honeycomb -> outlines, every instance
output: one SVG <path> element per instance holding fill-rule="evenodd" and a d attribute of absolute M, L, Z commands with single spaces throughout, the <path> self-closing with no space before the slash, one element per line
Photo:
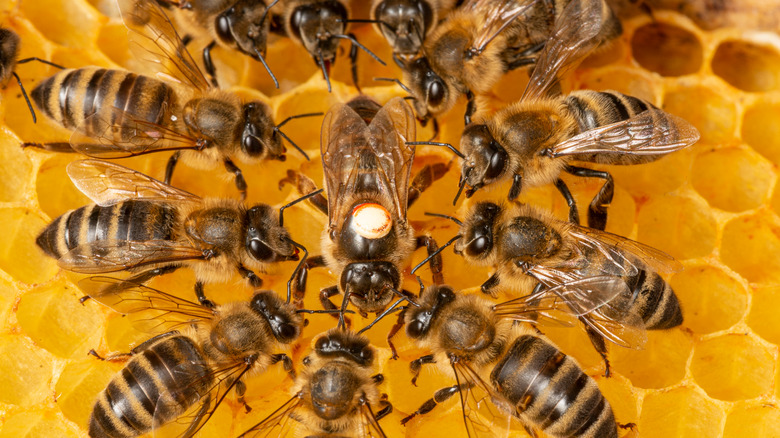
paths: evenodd
<path fill-rule="evenodd" d="M 700 13 L 705 2 L 665 2 L 674 9 L 626 14 L 623 37 L 608 51 L 593 56 L 570 78 L 569 89 L 612 89 L 642 97 L 692 122 L 702 132 L 699 144 L 647 166 L 608 167 L 616 179 L 615 199 L 610 209 L 608 230 L 660 248 L 682 261 L 686 269 L 669 278 L 683 305 L 685 321 L 680 329 L 650 333 L 647 347 L 640 351 L 609 347 L 614 377 L 602 378 L 603 366 L 581 329 L 545 328 L 545 333 L 597 380 L 620 423 L 636 423 L 635 434 L 642 437 L 780 437 L 780 367 L 778 363 L 780 328 L 774 316 L 780 305 L 780 192 L 776 189 L 780 152 L 780 36 L 764 30 L 776 28 L 780 7 L 776 2 L 745 2 L 742 8 Z M 19 142 L 65 140 L 69 134 L 42 117 L 33 125 L 16 83 L 11 82 L 2 93 L 0 137 L 0 223 L 7 230 L 0 242 L 0 437 L 83 437 L 93 400 L 122 365 L 87 356 L 92 347 L 102 354 L 125 352 L 149 336 L 126 319 L 93 302 L 78 304 L 77 277 L 62 271 L 34 245 L 36 235 L 52 218 L 89 202 L 69 183 L 64 167 L 79 156 L 21 150 Z M 0 0 L 0 23 L 22 36 L 21 57 L 36 56 L 70 67 L 89 65 L 139 68 L 128 50 L 126 31 L 109 0 Z M 334 86 L 331 95 L 307 52 L 286 39 L 269 45 L 268 58 L 282 85 L 277 91 L 259 64 L 221 49 L 214 52 L 221 81 L 242 96 L 270 102 L 277 121 L 294 114 L 324 110 L 357 94 L 350 81 L 348 61 L 342 57 L 333 69 Z M 433 369 L 423 370 L 418 387 L 411 386 L 407 362 L 423 354 L 400 335 L 396 339 L 401 359 L 392 361 L 384 337 L 395 318 L 389 318 L 367 333 L 380 351 L 378 364 L 387 379 L 381 388 L 396 408 L 381 424 L 389 436 L 462 436 L 461 410 L 455 398 L 403 428 L 399 421 L 438 389 L 453 383 Z M 236 436 L 287 400 L 291 383 L 280 368 L 274 368 L 248 381 L 247 402 L 254 408 L 249 414 L 230 396 L 204 429 L 201 436 Z M 243 168 L 249 184 L 249 200 L 279 205 L 296 197 L 289 187 L 276 188 L 287 169 L 299 169 L 319 182 L 323 175 L 318 157 L 307 163 L 293 152 L 287 162 Z M 455 166 L 410 209 L 410 220 L 442 242 L 454 235 L 454 227 L 422 215 L 426 211 L 458 213 L 449 205 L 458 185 Z M 218 171 L 208 175 L 180 165 L 172 183 L 203 196 L 237 196 L 232 180 Z M 308 206 L 287 209 L 286 221 L 292 235 L 317 255 L 325 219 Z M 383 103 L 402 92 L 396 87 L 371 81 L 374 76 L 401 77 L 395 66 L 382 67 L 362 55 L 359 64 L 363 91 Z M 444 256 L 446 282 L 462 288 L 478 286 L 490 272 L 469 267 L 449 251 Z M 319 119 L 305 119 L 290 123 L 289 133 L 313 158 L 319 155 Z M 507 75 L 486 100 L 495 107 L 518 97 L 527 77 L 523 71 Z M 552 187 L 530 190 L 523 198 L 566 218 L 566 205 Z M 313 317 L 292 354 L 298 364 L 315 336 L 335 323 L 329 316 Z M 192 274 L 181 272 L 154 280 L 151 286 L 191 298 Z M 246 299 L 252 292 L 236 279 L 232 284 L 208 285 L 205 292 L 218 302 Z M 119 161 L 155 177 L 162 176 L 166 158 L 158 155 Z M 443 119 L 441 140 L 457 143 L 462 126 L 463 103 Z M 565 177 L 582 210 L 599 188 L 599 182 Z M 358 39 L 387 61 L 391 51 L 368 25 L 355 28 Z M 16 68 L 28 90 L 55 70 L 36 62 Z M 315 291 L 334 282 L 334 277 L 323 269 L 311 272 L 306 307 L 318 308 Z M 437 147 L 419 147 L 415 170 L 427 163 L 449 161 L 452 156 Z M 295 264 L 287 262 L 266 277 L 265 286 L 281 292 Z M 753 3 L 765 8 L 753 28 L 749 19 Z M 353 2 L 354 16 L 367 16 L 365 2 Z M 500 199 L 507 187 L 479 196 Z M 420 139 L 431 137 L 430 127 L 418 130 Z M 406 276 L 405 288 L 416 291 L 414 279 Z M 422 261 L 423 251 L 417 251 L 411 263 Z M 369 322 L 356 317 L 353 322 L 358 328 Z"/>

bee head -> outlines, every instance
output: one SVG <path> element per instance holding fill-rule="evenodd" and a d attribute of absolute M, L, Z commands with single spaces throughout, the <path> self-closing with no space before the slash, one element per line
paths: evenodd
<path fill-rule="evenodd" d="M 508 166 L 509 156 L 505 149 L 497 142 L 485 124 L 471 124 L 465 128 L 461 140 L 461 152 L 467 157 L 463 160 L 462 171 L 462 179 L 471 188 L 466 195 L 470 196 L 478 189 L 493 182 L 504 174 Z"/>
<path fill-rule="evenodd" d="M 492 251 L 494 247 L 494 241 L 493 229 L 501 210 L 500 206 L 491 202 L 480 202 L 473 207 L 472 211 L 468 214 L 461 231 L 462 238 L 455 243 L 455 252 L 459 254 L 465 254 L 466 257 L 477 259 L 482 259 L 488 256 Z"/>
<path fill-rule="evenodd" d="M 401 278 L 397 268 L 391 262 L 374 261 L 351 263 L 343 270 L 340 279 L 341 290 L 349 294 L 350 301 L 357 307 L 365 312 L 376 312 L 384 310 L 393 298 L 393 289 L 400 287 Z"/>
<path fill-rule="evenodd" d="M 430 28 L 434 21 L 434 13 L 427 1 L 394 0 L 385 0 L 376 4 L 372 16 L 379 21 L 378 26 L 382 34 L 401 58 L 407 61 L 419 52 L 427 32 Z"/>
<path fill-rule="evenodd" d="M 333 0 L 320 2 L 313 2 L 309 4 L 302 4 L 295 8 L 290 15 L 287 25 L 289 29 L 288 33 L 299 40 L 306 49 L 315 59 L 319 64 L 320 60 L 327 63 L 332 63 L 336 56 L 339 40 L 344 34 L 349 13 L 343 3 Z"/>
<path fill-rule="evenodd" d="M 266 7 L 260 7 L 262 2 L 255 0 L 239 0 L 232 6 L 217 16 L 215 20 L 214 27 L 217 37 L 222 43 L 256 59 L 260 56 L 265 56 L 269 22 L 266 18 Z"/>
<path fill-rule="evenodd" d="M 339 357 L 353 362 L 363 367 L 371 365 L 374 357 L 374 351 L 366 337 L 337 329 L 331 329 L 316 340 L 314 349 L 317 355 L 324 358 L 330 358 Z"/>
<path fill-rule="evenodd" d="M 420 307 L 411 307 L 407 310 L 406 323 L 406 332 L 409 337 L 413 339 L 418 339 L 426 335 L 429 331 L 433 321 L 442 309 L 455 300 L 455 292 L 448 286 L 430 286 L 426 290 Z"/>
<path fill-rule="evenodd" d="M 432 114 L 437 114 L 445 111 L 450 105 L 450 94 L 449 89 L 446 83 L 431 67 L 428 60 L 424 55 L 406 64 L 404 71 L 405 82 L 412 92 L 414 98 L 414 105 L 419 117 L 426 118 Z"/>
<path fill-rule="evenodd" d="M 281 300 L 275 292 L 271 291 L 260 291 L 253 296 L 250 305 L 251 309 L 267 321 L 273 335 L 281 343 L 287 344 L 296 340 L 299 336 L 303 325 L 302 318 L 291 309 L 288 308 L 289 305 Z"/>
<path fill-rule="evenodd" d="M 249 157 L 256 158 L 274 159 L 281 161 L 285 160 L 285 155 L 286 150 L 282 142 L 282 138 L 274 128 L 274 124 L 271 115 L 271 110 L 268 105 L 260 101 L 247 102 L 243 107 L 243 128 L 241 132 L 240 137 L 242 151 L 246 153 Z"/>
<path fill-rule="evenodd" d="M 285 228 L 279 225 L 278 215 L 273 207 L 263 204 L 258 204 L 249 209 L 246 214 L 245 249 L 253 259 L 261 262 L 268 263 L 279 261 L 298 260 L 298 250 L 291 242 L 289 234 Z"/>

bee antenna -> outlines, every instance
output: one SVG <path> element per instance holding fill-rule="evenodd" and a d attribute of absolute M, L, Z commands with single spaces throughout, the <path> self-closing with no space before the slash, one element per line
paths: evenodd
<path fill-rule="evenodd" d="M 332 35 L 334 38 L 347 39 L 359 48 L 363 50 L 383 66 L 386 66 L 386 63 L 383 61 L 375 54 L 366 47 L 357 41 L 357 40 L 354 36 L 347 34 L 346 35 L 342 34 L 335 34 L 337 35 Z"/>
<path fill-rule="evenodd" d="M 374 77 L 373 80 L 376 81 L 380 81 L 393 82 L 396 84 L 406 92 L 412 95 L 412 91 L 403 83 L 398 79 L 396 78 L 378 77 Z"/>
<path fill-rule="evenodd" d="M 466 180 L 468 176 L 471 172 L 473 168 L 468 166 L 466 172 L 465 176 L 461 175 L 459 182 L 459 188 L 457 193 L 453 201 L 453 206 L 456 205 L 456 204 L 464 189 L 465 188 Z"/>
<path fill-rule="evenodd" d="M 15 77 L 20 88 L 23 96 L 27 104 L 32 116 L 33 122 L 37 124 L 37 119 L 36 114 L 33 107 L 20 78 L 16 72 L 12 72 L 12 75 Z"/>
<path fill-rule="evenodd" d="M 427 216 L 438 217 L 448 219 L 454 222 L 459 226 L 463 226 L 463 222 L 460 220 L 452 216 L 443 214 L 428 212 L 423 213 Z"/>
<path fill-rule="evenodd" d="M 457 156 L 462 159 L 466 158 L 464 154 L 455 148 L 455 147 L 448 143 L 428 141 L 416 141 L 412 142 L 406 142 L 407 145 L 425 145 L 442 146 L 447 148 Z"/>
<path fill-rule="evenodd" d="M 276 128 L 280 128 L 291 120 L 301 118 L 319 116 L 321 116 L 325 114 L 322 112 L 316 112 L 314 113 L 308 113 L 295 115 L 287 117 L 287 118 L 278 124 L 277 123 Z"/>
<path fill-rule="evenodd" d="M 260 22 L 261 24 L 264 23 L 270 9 L 280 1 L 278 0 L 274 0 L 271 4 L 267 6 L 262 17 L 261 18 Z"/>
<path fill-rule="evenodd" d="M 463 237 L 459 234 L 454 237 L 435 251 L 432 253 L 412 269 L 411 272 L 412 276 L 420 268 L 427 263 L 432 259 L 439 254 L 446 248 L 451 245 L 456 241 Z"/>
<path fill-rule="evenodd" d="M 278 133 L 294 147 L 294 148 L 300 152 L 307 161 L 310 161 L 310 158 L 306 152 L 304 151 L 294 142 L 282 131 L 280 130 L 278 126 L 274 126 L 274 131 Z"/>
<path fill-rule="evenodd" d="M 325 114 L 321 112 L 315 113 L 308 113 L 290 116 L 274 127 L 273 129 L 277 132 L 285 139 L 296 149 L 302 154 L 307 161 L 310 161 L 310 157 L 285 134 L 280 128 L 284 125 L 291 120 L 299 118 L 311 117 L 316 116 L 321 116 Z"/>
<path fill-rule="evenodd" d="M 303 256 L 296 267 L 287 283 L 287 297 L 286 301 L 288 305 L 291 301 L 291 291 L 292 283 L 295 278 L 299 273 L 303 265 L 306 261 L 309 254 L 307 249 L 302 245 L 296 242 L 292 239 L 286 236 L 282 239 L 286 240 L 294 246 L 304 252 Z"/>
<path fill-rule="evenodd" d="M 281 228 L 283 225 L 283 213 L 285 209 L 305 200 L 315 196 L 323 192 L 325 190 L 321 188 L 312 192 L 302 196 L 279 208 L 279 224 Z"/>
<path fill-rule="evenodd" d="M 320 66 L 327 84 L 329 94 L 332 90 L 330 81 L 326 67 L 323 59 L 321 50 L 318 49 L 318 55 L 319 55 L 316 60 L 317 62 Z"/>
<path fill-rule="evenodd" d="M 264 58 L 262 54 L 257 48 L 258 47 L 254 47 L 254 50 L 257 56 L 257 58 L 263 65 L 272 79 L 274 83 L 276 88 L 279 89 L 280 87 L 279 83 L 277 79 L 271 70 Z"/>
<path fill-rule="evenodd" d="M 337 325 L 337 329 L 342 330 L 346 330 L 345 325 L 345 318 L 346 308 L 348 304 L 350 295 L 349 285 L 348 282 L 345 288 L 344 298 L 342 302 L 341 308 L 339 312 L 339 320 Z"/>
<path fill-rule="evenodd" d="M 386 316 L 392 313 L 401 309 L 397 307 L 401 302 L 406 301 L 418 307 L 420 305 L 410 300 L 410 299 L 393 288 L 389 288 L 402 297 L 396 301 L 387 309 L 380 314 L 369 324 L 356 333 L 359 335 L 363 333 L 371 328 L 378 322 Z"/>

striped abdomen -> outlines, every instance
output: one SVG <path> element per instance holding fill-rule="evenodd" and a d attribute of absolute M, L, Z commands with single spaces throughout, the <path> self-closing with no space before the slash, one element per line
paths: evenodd
<path fill-rule="evenodd" d="M 630 300 L 630 312 L 641 316 L 647 329 L 667 329 L 682 325 L 683 317 L 679 302 L 670 284 L 654 271 L 640 268 L 640 272 L 635 276 L 625 278 L 632 293 Z"/>
<path fill-rule="evenodd" d="M 131 200 L 108 206 L 89 205 L 66 213 L 57 218 L 43 230 L 36 240 L 38 246 L 51 256 L 58 259 L 66 253 L 78 246 L 101 240 L 134 241 L 163 240 L 172 239 L 179 222 L 178 214 L 173 207 L 157 203 Z"/>
<path fill-rule="evenodd" d="M 542 430 L 551 437 L 617 438 L 617 427 L 611 407 L 600 391 L 595 381 L 585 374 L 573 360 L 542 339 L 532 335 L 523 335 L 516 339 L 502 359 L 491 372 L 491 381 L 497 392 L 510 402 L 516 409 L 515 414 L 529 425 Z"/>
<path fill-rule="evenodd" d="M 160 340 L 133 356 L 98 397 L 90 417 L 89 432 L 90 437 L 128 438 L 138 436 L 173 420 L 178 417 L 199 400 L 199 395 L 206 394 L 211 387 L 213 379 L 199 349 L 189 337 L 178 335 Z"/>
<path fill-rule="evenodd" d="M 138 119 L 151 123 L 163 125 L 167 111 L 174 105 L 174 90 L 162 81 L 121 70 L 88 67 L 79 69 L 66 69 L 44 80 L 32 91 L 31 96 L 38 107 L 49 117 L 68 129 L 75 129 L 81 126 L 87 117 L 97 112 L 107 115 L 106 120 L 115 120 L 116 115 L 111 113 L 115 107 Z M 91 136 L 104 129 L 96 120 L 84 126 L 84 134 Z M 131 133 L 116 133 L 128 138 Z"/>

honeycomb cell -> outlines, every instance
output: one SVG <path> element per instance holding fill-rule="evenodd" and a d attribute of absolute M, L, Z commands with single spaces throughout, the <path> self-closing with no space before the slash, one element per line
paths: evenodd
<path fill-rule="evenodd" d="M 37 344 L 52 353 L 61 357 L 70 358 L 83 357 L 90 349 L 95 347 L 100 342 L 100 333 L 99 329 L 103 323 L 103 318 L 97 309 L 93 306 L 84 306 L 79 303 L 79 298 L 84 294 L 60 282 L 56 282 L 42 289 L 28 292 L 22 296 L 18 306 L 17 315 L 20 326 Z"/>
<path fill-rule="evenodd" d="M 13 307 L 16 303 L 19 292 L 15 284 L 8 279 L 4 275 L 0 277 L 0 330 L 4 330 L 8 328 L 8 317 L 11 312 Z"/>
<path fill-rule="evenodd" d="M 680 302 L 684 317 L 683 326 L 689 328 L 696 334 L 706 334 L 727 329 L 740 321 L 747 309 L 748 294 L 739 282 L 718 268 L 707 266 L 689 267 L 672 277 L 670 282 Z"/>
<path fill-rule="evenodd" d="M 689 336 L 681 330 L 673 329 L 662 331 L 649 331 L 647 343 L 642 350 L 635 350 L 609 345 L 609 357 L 615 371 L 631 380 L 634 386 L 649 389 L 657 389 L 671 386 L 680 381 L 685 375 L 685 371 L 688 358 L 693 347 L 693 343 Z"/>
<path fill-rule="evenodd" d="M 6 418 L 2 430 L 0 430 L 0 438 L 37 438 L 41 437 L 72 438 L 78 438 L 82 436 L 74 426 L 70 425 L 60 417 L 61 416 L 52 412 L 43 412 L 36 410 L 34 411 L 17 413 Z"/>
<path fill-rule="evenodd" d="M 0 337 L 0 389 L 0 402 L 23 406 L 30 406 L 40 403 L 52 395 L 49 389 L 49 385 L 53 369 L 53 364 L 50 356 L 44 351 L 34 346 L 22 336 L 4 335 Z"/>
<path fill-rule="evenodd" d="M 103 361 L 90 356 L 85 359 L 70 363 L 62 371 L 55 385 L 55 390 L 58 395 L 57 404 L 65 417 L 79 425 L 87 425 L 90 414 L 98 394 L 104 389 L 115 374 L 122 368 L 123 364 Z"/>
<path fill-rule="evenodd" d="M 775 122 L 780 119 L 780 104 L 761 101 L 746 109 L 742 121 L 742 139 L 756 151 L 764 156 L 776 164 L 780 164 L 780 124 Z"/>
<path fill-rule="evenodd" d="M 737 119 L 736 103 L 714 87 L 710 87 L 703 85 L 691 85 L 669 90 L 664 94 L 663 109 L 684 118 L 698 129 L 701 136 L 700 143 L 716 144 L 724 142 L 734 137 Z M 697 102 L 696 106 L 691 104 Z"/>
<path fill-rule="evenodd" d="M 756 208 L 766 202 L 772 185 L 775 179 L 775 175 L 771 164 L 749 149 L 728 148 L 711 151 L 697 156 L 692 167 L 691 181 L 696 191 L 704 197 L 713 207 L 732 212 L 740 212 Z"/>
<path fill-rule="evenodd" d="M 771 283 L 780 280 L 780 225 L 777 218 L 770 214 L 761 213 L 754 215 L 734 218 L 724 226 L 720 254 L 722 261 L 749 281 L 759 283 Z"/>
<path fill-rule="evenodd" d="M 655 104 L 658 98 L 657 88 L 651 76 L 645 72 L 624 66 L 609 66 L 584 75 L 577 87 L 579 89 L 590 89 L 600 91 L 609 90 L 613 90 L 639 98 L 643 99 Z"/>
<path fill-rule="evenodd" d="M 638 427 L 642 438 L 694 438 L 719 436 L 724 413 L 718 405 L 701 394 L 694 388 L 683 387 L 664 392 L 651 392 L 644 398 Z"/>
<path fill-rule="evenodd" d="M 642 26 L 635 31 L 631 39 L 632 54 L 635 60 L 646 69 L 658 73 L 663 76 L 680 76 L 697 72 L 701 67 L 703 60 L 702 46 L 699 37 L 687 30 L 671 24 L 662 22 L 656 22 Z"/>
<path fill-rule="evenodd" d="M 760 336 L 770 342 L 780 345 L 780 327 L 777 323 L 777 312 L 780 307 L 780 287 L 758 287 L 753 290 L 753 297 L 750 312 L 747 319 L 748 325 Z"/>
<path fill-rule="evenodd" d="M 53 219 L 70 210 L 89 204 L 90 200 L 84 195 L 70 182 L 65 171 L 67 164 L 80 157 L 70 154 L 51 155 L 41 166 L 37 178 L 36 185 L 38 192 L 38 200 L 42 210 Z"/>
<path fill-rule="evenodd" d="M 611 406 L 617 422 L 621 424 L 638 423 L 639 419 L 639 407 L 634 399 L 633 394 L 636 390 L 632 386 L 629 380 L 618 375 L 613 375 L 608 378 L 601 376 L 593 376 L 597 381 L 600 390 Z"/>
<path fill-rule="evenodd" d="M 721 43 L 716 50 L 711 63 L 713 72 L 731 85 L 741 90 L 751 92 L 764 92 L 774 90 L 780 87 L 780 54 L 774 48 L 745 41 L 728 40 Z"/>
<path fill-rule="evenodd" d="M 85 2 L 80 0 L 42 0 L 34 2 L 20 2 L 20 7 L 26 18 L 33 22 L 38 30 L 51 41 L 64 46 L 75 47 L 92 47 L 94 35 L 98 34 L 100 22 L 106 19 Z M 69 17 L 79 17 L 79 20 L 70 20 Z"/>
<path fill-rule="evenodd" d="M 771 405 L 764 404 L 755 406 L 743 405 L 739 405 L 733 408 L 726 418 L 725 430 L 722 436 L 724 438 L 759 437 L 770 438 L 776 438 L 780 437 L 780 409 Z"/>
<path fill-rule="evenodd" d="M 642 207 L 638 216 L 638 240 L 653 247 L 660 249 L 681 260 L 700 257 L 710 254 L 715 247 L 717 231 L 717 223 L 704 202 L 695 198 L 673 195 L 654 197 Z"/>
<path fill-rule="evenodd" d="M 710 396 L 721 400 L 732 401 L 753 398 L 769 392 L 772 387 L 774 357 L 770 352 L 760 344 L 746 335 L 736 334 L 729 334 L 699 342 L 696 346 L 690 368 L 695 380 Z"/>
<path fill-rule="evenodd" d="M 19 146 L 19 141 L 7 128 L 0 130 L 0 162 L 4 163 L 4 170 L 0 176 L 0 202 L 7 202 L 20 201 L 29 193 L 27 189 L 31 181 L 29 179 L 32 169 L 32 165 L 30 161 Z"/>
<path fill-rule="evenodd" d="M 27 209 L 19 208 L 0 209 L 0 223 L 4 225 L 5 238 L 0 241 L 0 269 L 4 270 L 18 280 L 27 283 L 40 283 L 54 276 L 58 269 L 54 260 L 46 256 L 35 244 L 35 240 L 39 232 L 46 224 L 44 220 Z"/>

